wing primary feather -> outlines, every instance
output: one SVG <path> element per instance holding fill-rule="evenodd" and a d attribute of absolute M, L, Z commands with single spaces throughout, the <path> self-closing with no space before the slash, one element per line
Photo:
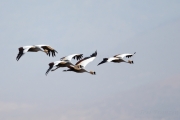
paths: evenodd
<path fill-rule="evenodd" d="M 57 53 L 58 53 L 55 49 L 54 51 Z"/>
<path fill-rule="evenodd" d="M 96 57 L 97 55 L 97 51 L 96 49 L 95 53 L 94 53 L 89 57 Z"/>

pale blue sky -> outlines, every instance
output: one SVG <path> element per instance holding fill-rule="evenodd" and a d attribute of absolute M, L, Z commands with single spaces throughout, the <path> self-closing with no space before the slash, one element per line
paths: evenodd
<path fill-rule="evenodd" d="M 1 45 L 0 49 L 2 53 L 0 63 L 1 70 L 0 81 L 0 119 L 7 120 L 98 120 L 120 120 L 169 120 L 172 118 L 175 120 L 180 120 L 180 96 L 178 92 L 180 89 L 179 47 L 180 31 L 180 2 L 177 0 L 160 0 L 156 1 L 148 0 L 129 1 L 121 0 L 115 0 L 111 1 L 105 0 L 82 0 L 74 1 L 70 0 L 38 1 L 33 0 L 29 1 L 24 1 L 20 0 L 14 1 L 10 0 L 8 1 L 0 1 L 0 35 Z M 79 74 L 71 72 L 65 73 L 60 69 L 45 76 L 46 71 L 50 62 L 56 61 L 64 56 L 75 53 L 82 53 L 86 57 L 93 53 L 96 49 L 98 54 L 96 59 L 85 68 L 88 70 L 92 70 L 96 71 L 97 75 L 93 76 L 87 73 Z M 46 44 L 50 45 L 58 51 L 56 58 L 48 57 L 42 52 L 25 54 L 18 62 L 15 59 L 18 53 L 18 48 L 22 46 L 36 44 Z M 123 53 L 134 53 L 138 53 L 130 59 L 134 61 L 134 65 L 130 65 L 125 63 L 118 64 L 108 63 L 97 67 L 97 65 L 104 57 L 108 57 Z"/>

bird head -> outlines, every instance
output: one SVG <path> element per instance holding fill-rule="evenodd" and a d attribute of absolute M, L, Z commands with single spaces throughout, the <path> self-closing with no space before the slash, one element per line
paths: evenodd
<path fill-rule="evenodd" d="M 104 58 L 103 61 L 100 62 L 97 66 L 99 65 L 107 62 L 108 58 Z"/>

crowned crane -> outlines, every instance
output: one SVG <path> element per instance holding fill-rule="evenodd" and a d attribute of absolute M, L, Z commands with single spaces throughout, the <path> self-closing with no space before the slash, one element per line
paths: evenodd
<path fill-rule="evenodd" d="M 116 55 L 113 57 L 108 58 L 104 58 L 102 62 L 100 62 L 97 66 L 104 63 L 109 62 L 119 63 L 124 62 L 131 64 L 133 64 L 133 61 L 130 60 L 126 61 L 122 58 L 126 57 L 129 58 L 133 56 L 136 52 L 133 54 L 120 54 Z"/>
<path fill-rule="evenodd" d="M 19 52 L 16 58 L 17 62 L 26 52 L 36 52 L 40 51 L 44 52 L 48 55 L 50 56 L 50 53 L 52 53 L 52 57 L 56 56 L 55 55 L 55 51 L 57 54 L 58 52 L 50 46 L 48 45 L 33 45 L 29 46 L 24 46 L 19 48 Z"/>
<path fill-rule="evenodd" d="M 77 73 L 81 73 L 86 72 L 91 74 L 94 75 L 97 73 L 93 71 L 89 71 L 85 70 L 85 66 L 89 63 L 93 61 L 96 57 L 97 55 L 97 51 L 94 52 L 96 53 L 94 53 L 88 57 L 86 57 L 83 59 L 79 61 L 74 65 L 69 65 L 68 68 L 70 68 L 66 70 L 62 70 L 65 72 L 68 71 L 72 71 Z"/>
<path fill-rule="evenodd" d="M 49 63 L 49 67 L 45 74 L 47 75 L 51 69 L 52 72 L 53 71 L 54 71 L 59 68 L 62 67 L 68 67 L 69 65 L 73 65 L 71 62 L 72 58 L 73 59 L 81 60 L 83 56 L 83 54 L 71 54 L 73 55 L 66 56 L 61 58 L 60 61 L 57 61 Z M 54 69 L 52 69 L 53 67 L 57 67 Z"/>

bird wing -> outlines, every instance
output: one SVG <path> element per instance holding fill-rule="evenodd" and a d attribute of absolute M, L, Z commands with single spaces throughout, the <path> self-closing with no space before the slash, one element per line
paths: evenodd
<path fill-rule="evenodd" d="M 42 45 L 41 48 L 49 50 L 52 50 L 50 51 L 55 50 L 53 48 L 47 45 Z"/>
<path fill-rule="evenodd" d="M 71 54 L 73 55 L 66 56 L 61 58 L 60 60 L 62 60 L 67 61 L 65 60 L 70 61 L 71 61 L 73 57 L 73 59 L 81 60 L 83 56 L 83 54 Z"/>
<path fill-rule="evenodd" d="M 122 58 L 121 59 L 125 57 L 129 58 L 133 56 L 136 52 L 134 54 L 130 54 L 128 53 L 115 55 L 114 57 L 118 58 Z"/>
<path fill-rule="evenodd" d="M 80 60 L 83 58 L 83 54 L 78 54 L 74 56 L 73 55 L 73 59 Z"/>
<path fill-rule="evenodd" d="M 73 69 L 75 66 L 72 64 L 71 64 L 67 66 L 68 68 Z"/>
<path fill-rule="evenodd" d="M 37 46 L 43 49 L 43 51 L 47 50 L 48 52 L 49 57 L 50 56 L 50 52 L 54 58 L 55 55 L 56 57 L 55 52 L 58 53 L 57 51 L 50 46 L 48 45 L 34 45 Z"/>
<path fill-rule="evenodd" d="M 96 57 L 97 55 L 97 51 L 90 56 L 91 57 L 86 57 L 83 59 L 77 62 L 76 65 L 80 65 L 84 67 L 89 63 L 93 61 Z"/>

